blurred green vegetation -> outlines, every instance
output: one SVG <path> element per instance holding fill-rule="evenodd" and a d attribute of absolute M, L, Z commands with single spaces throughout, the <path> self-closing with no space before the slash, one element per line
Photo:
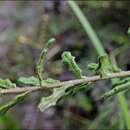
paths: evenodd
<path fill-rule="evenodd" d="M 88 75 L 89 71 L 87 68 L 88 63 L 96 61 L 98 56 L 89 38 L 84 31 L 81 25 L 68 5 L 65 1 L 58 0 L 53 2 L 49 1 L 0 1 L 0 62 L 1 60 L 0 68 L 0 78 L 9 78 L 15 82 L 18 77 L 23 76 L 32 75 L 35 71 L 35 65 L 40 52 L 45 42 L 51 37 L 55 37 L 57 41 L 53 48 L 49 52 L 47 62 L 45 66 L 46 72 L 43 77 L 45 78 L 49 76 L 61 80 L 68 80 L 74 78 L 63 65 L 61 61 L 61 55 L 63 51 L 71 51 L 79 65 L 84 71 L 84 75 Z M 101 105 L 96 100 L 103 93 L 112 88 L 112 86 L 109 81 L 95 83 L 95 89 L 90 89 L 88 92 L 82 91 L 70 97 L 67 97 L 66 100 L 60 102 L 58 106 L 53 108 L 53 107 L 42 113 L 36 110 L 36 105 L 39 100 L 39 93 L 30 96 L 25 102 L 18 105 L 3 117 L 0 117 L 0 129 L 18 129 L 22 128 L 31 129 L 37 128 L 48 129 L 54 128 L 65 129 L 71 128 L 82 129 L 121 129 L 125 128 L 124 121 L 120 112 L 119 105 L 115 96 Z M 129 50 L 130 38 L 127 33 L 129 25 L 130 9 L 129 7 L 130 3 L 129 1 L 117 1 L 111 0 L 109 1 L 76 1 L 93 27 L 102 43 L 102 44 L 110 58 L 113 59 L 112 54 L 114 53 L 116 57 L 116 61 L 119 67 L 125 70 L 130 70 Z M 129 90 L 125 95 L 128 101 L 130 97 Z M 130 107 L 130 103 L 127 102 L 128 107 Z M 2 101 L 0 98 L 0 104 Z"/>

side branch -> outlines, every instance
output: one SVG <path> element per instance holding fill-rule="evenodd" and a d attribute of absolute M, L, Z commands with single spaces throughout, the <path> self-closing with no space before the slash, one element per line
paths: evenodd
<path fill-rule="evenodd" d="M 82 79 L 77 79 L 73 80 L 65 81 L 58 83 L 46 86 L 38 87 L 40 86 L 30 86 L 22 88 L 20 87 L 13 88 L 7 89 L 2 89 L 0 93 L 3 94 L 17 94 L 28 91 L 32 92 L 45 90 L 48 89 L 58 88 L 63 86 L 65 84 L 69 84 L 69 83 L 73 84 L 73 86 L 86 82 L 93 82 L 102 80 L 116 78 L 130 76 L 130 71 L 120 71 L 122 72 L 112 73 L 104 79 L 101 78 L 100 75 L 91 76 L 89 77 L 85 77 Z"/>

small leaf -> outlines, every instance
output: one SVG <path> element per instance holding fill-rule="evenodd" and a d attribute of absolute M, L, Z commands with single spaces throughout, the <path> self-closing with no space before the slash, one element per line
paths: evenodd
<path fill-rule="evenodd" d="M 61 81 L 50 78 L 45 79 L 47 80 L 42 80 L 42 86 L 41 87 L 47 86 L 48 85 L 58 83 Z"/>
<path fill-rule="evenodd" d="M 86 91 L 91 89 L 90 83 L 91 84 L 90 82 L 86 82 L 88 83 L 83 83 L 79 85 L 77 85 L 73 87 L 68 88 L 65 93 L 65 96 L 72 96 L 79 92 L 80 91 L 85 91 L 86 93 Z"/>
<path fill-rule="evenodd" d="M 74 85 L 73 84 L 72 82 L 69 83 L 65 84 L 63 87 L 59 88 L 54 88 L 53 91 L 52 95 L 51 95 L 47 97 L 42 97 L 42 98 L 38 106 L 38 108 L 41 109 L 39 110 L 43 112 L 44 111 L 48 108 L 52 106 L 55 106 L 59 99 L 64 96 L 66 89 Z"/>
<path fill-rule="evenodd" d="M 112 69 L 111 65 L 109 61 L 109 59 L 107 55 L 103 55 L 105 56 L 100 56 L 99 59 L 99 64 L 97 69 L 97 73 L 99 73 L 102 78 L 104 78 L 108 76 L 112 71 Z"/>
<path fill-rule="evenodd" d="M 120 85 L 126 84 L 126 83 L 130 82 L 130 77 L 129 77 L 122 79 L 123 80 L 117 79 L 119 80 L 112 85 L 113 88 L 116 87 Z"/>
<path fill-rule="evenodd" d="M 78 86 L 73 88 L 73 94 L 75 94 L 80 91 L 86 92 L 87 89 L 88 91 L 91 87 L 90 84 L 92 83 L 88 82 L 86 83 L 81 83 L 83 84 L 79 85 Z"/>
<path fill-rule="evenodd" d="M 39 85 L 39 79 L 33 76 L 29 77 L 20 77 L 17 82 L 20 84 L 24 85 L 28 85 L 37 86 Z"/>
<path fill-rule="evenodd" d="M 112 70 L 114 72 L 118 72 L 122 70 L 115 65 L 111 64 Z"/>
<path fill-rule="evenodd" d="M 129 89 L 130 83 L 130 78 L 129 77 L 121 80 L 117 80 L 119 81 L 117 82 L 112 86 L 115 87 L 101 96 L 101 101 L 104 101 L 108 98 L 118 93 Z"/>
<path fill-rule="evenodd" d="M 39 79 L 33 76 L 29 77 L 20 77 L 17 82 L 22 85 L 26 85 L 39 86 L 40 85 L 39 80 Z M 50 78 L 49 78 L 45 80 L 42 80 L 42 86 L 45 86 L 49 84 L 57 83 L 60 81 Z"/>
<path fill-rule="evenodd" d="M 94 63 L 89 63 L 88 66 L 87 66 L 89 70 L 96 71 L 97 67 L 98 69 L 98 64 Z"/>
<path fill-rule="evenodd" d="M 40 83 L 41 87 L 42 85 L 42 74 L 44 70 L 44 66 L 43 68 L 45 61 L 48 50 L 53 44 L 55 41 L 55 39 L 53 38 L 51 39 L 46 43 L 44 48 L 43 49 L 40 54 L 40 56 L 36 65 L 36 69 L 37 73 Z"/>
<path fill-rule="evenodd" d="M 29 92 L 25 92 L 21 94 L 20 94 L 6 104 L 0 107 L 0 116 L 3 116 L 7 111 L 18 103 L 24 100 L 24 99 L 27 95 Z"/>
<path fill-rule="evenodd" d="M 102 55 L 104 56 L 100 56 L 98 60 L 98 64 L 94 63 L 88 64 L 88 69 L 91 70 L 95 71 L 95 73 L 100 75 L 101 78 L 105 78 L 109 76 L 111 73 L 120 71 L 120 69 L 119 69 L 115 66 L 111 64 L 107 55 Z"/>
<path fill-rule="evenodd" d="M 69 68 L 69 69 L 75 76 L 75 77 L 79 79 L 82 78 L 82 71 L 76 63 L 75 61 L 75 57 L 71 55 L 71 53 L 66 51 L 66 53 L 65 51 L 62 55 L 62 58 L 64 63 L 68 64 Z"/>
<path fill-rule="evenodd" d="M 9 88 L 15 88 L 16 86 L 16 84 L 11 82 L 9 79 L 0 79 L 0 88 L 6 89 Z"/>
<path fill-rule="evenodd" d="M 59 83 L 61 81 L 50 78 L 47 78 L 47 80 L 43 80 L 47 83 L 50 84 Z"/>

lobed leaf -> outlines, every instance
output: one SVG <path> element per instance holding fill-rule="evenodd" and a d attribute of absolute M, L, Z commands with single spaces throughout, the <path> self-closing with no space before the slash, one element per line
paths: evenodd
<path fill-rule="evenodd" d="M 17 82 L 22 85 L 26 85 L 39 86 L 39 84 L 40 86 L 39 79 L 33 76 L 29 77 L 20 77 Z M 42 86 L 45 86 L 49 84 L 57 83 L 60 81 L 50 78 L 45 79 L 47 80 L 42 80 Z"/>
<path fill-rule="evenodd" d="M 101 101 L 104 101 L 108 98 L 120 92 L 125 91 L 129 89 L 130 82 L 130 78 L 129 77 L 121 80 L 117 80 L 119 81 L 117 82 L 113 85 L 113 89 L 112 89 L 101 96 Z"/>
<path fill-rule="evenodd" d="M 130 82 L 130 77 L 127 77 L 121 80 L 119 78 L 117 83 L 116 81 L 112 86 L 113 88 L 123 84 L 125 84 L 129 82 Z"/>
<path fill-rule="evenodd" d="M 42 85 L 42 74 L 44 70 L 44 66 L 43 68 L 45 61 L 48 50 L 53 44 L 55 41 L 55 39 L 53 38 L 51 39 L 46 43 L 44 48 L 43 49 L 40 54 L 40 56 L 36 65 L 36 70 L 40 83 L 41 87 Z"/>
<path fill-rule="evenodd" d="M 38 86 L 39 84 L 39 79 L 33 76 L 29 77 L 21 77 L 17 80 L 18 84 L 27 85 Z"/>
<path fill-rule="evenodd" d="M 3 116 L 7 111 L 18 103 L 24 100 L 24 99 L 27 95 L 29 92 L 25 92 L 21 94 L 20 94 L 6 104 L 0 107 L 0 116 Z"/>
<path fill-rule="evenodd" d="M 120 69 L 119 69 L 115 66 L 111 64 L 107 55 L 102 55 L 104 56 L 100 56 L 98 60 L 98 64 L 94 63 L 92 63 L 88 64 L 88 69 L 90 70 L 94 70 L 95 72 L 95 73 L 99 74 L 101 78 L 105 78 L 111 74 L 111 73 L 120 71 Z"/>
<path fill-rule="evenodd" d="M 96 71 L 97 67 L 98 69 L 98 64 L 94 63 L 89 63 L 87 66 L 89 70 Z"/>
<path fill-rule="evenodd" d="M 91 85 L 90 87 L 91 83 L 89 82 L 85 82 L 87 83 L 83 83 L 79 85 L 76 85 L 67 89 L 66 88 L 65 96 L 72 96 L 79 92 L 80 91 L 85 91 L 86 93 L 86 91 L 91 89 Z"/>
<path fill-rule="evenodd" d="M 79 79 L 82 78 L 82 71 L 76 63 L 75 61 L 75 57 L 71 55 L 71 52 L 65 51 L 62 55 L 62 59 L 64 63 L 68 64 L 69 68 L 69 70 L 73 73 L 75 77 Z"/>
<path fill-rule="evenodd" d="M 73 86 L 73 83 L 71 82 L 66 84 L 62 87 L 58 88 L 54 88 L 53 91 L 52 95 L 51 95 L 47 97 L 42 97 L 42 98 L 38 106 L 38 108 L 41 109 L 39 110 L 43 112 L 44 111 L 48 108 L 52 106 L 55 106 L 59 99 L 63 97 L 65 94 L 66 89 Z"/>
<path fill-rule="evenodd" d="M 16 84 L 11 82 L 9 79 L 0 79 L 0 88 L 5 89 L 11 88 L 15 88 L 16 86 Z"/>
<path fill-rule="evenodd" d="M 97 74 L 98 72 L 102 78 L 104 78 L 108 76 L 112 71 L 113 73 L 111 65 L 109 61 L 109 59 L 107 55 L 102 55 L 104 56 L 100 56 L 98 62 L 99 62 L 97 70 Z"/>

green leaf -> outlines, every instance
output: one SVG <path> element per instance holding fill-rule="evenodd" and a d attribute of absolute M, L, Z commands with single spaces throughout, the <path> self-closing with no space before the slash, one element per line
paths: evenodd
<path fill-rule="evenodd" d="M 39 110 L 43 112 L 44 111 L 48 108 L 52 106 L 55 106 L 59 99 L 63 97 L 65 93 L 66 89 L 74 85 L 73 84 L 72 82 L 66 84 L 62 87 L 58 88 L 54 88 L 53 91 L 52 95 L 51 95 L 47 97 L 42 97 L 42 98 L 38 106 L 38 108 L 41 109 Z"/>
<path fill-rule="evenodd" d="M 83 83 L 79 85 L 76 85 L 73 87 L 68 88 L 65 93 L 65 96 L 72 96 L 79 92 L 80 91 L 86 92 L 86 91 L 91 89 L 90 83 L 91 84 L 90 82 L 86 82 L 88 83 Z"/>
<path fill-rule="evenodd" d="M 103 55 L 105 56 L 100 56 L 98 62 L 99 62 L 97 70 L 97 73 L 103 78 L 107 77 L 111 72 L 113 72 L 111 65 L 109 61 L 109 59 L 107 55 Z"/>
<path fill-rule="evenodd" d="M 40 54 L 40 56 L 36 65 L 36 70 L 38 78 L 39 78 L 40 84 L 42 87 L 42 75 L 44 70 L 44 66 L 43 68 L 45 61 L 48 50 L 53 44 L 55 41 L 55 39 L 53 38 L 51 39 L 46 43 L 44 48 L 43 49 Z"/>
<path fill-rule="evenodd" d="M 92 63 L 88 64 L 88 69 L 90 70 L 94 70 L 96 74 L 99 74 L 101 78 L 105 78 L 109 76 L 111 73 L 120 71 L 120 69 L 119 69 L 115 66 L 111 64 L 107 55 L 102 55 L 104 56 L 100 56 L 98 60 L 98 64 L 94 63 Z"/>
<path fill-rule="evenodd" d="M 6 89 L 9 88 L 15 88 L 16 86 L 16 84 L 11 82 L 9 79 L 0 79 L 0 88 Z"/>
<path fill-rule="evenodd" d="M 26 85 L 39 86 L 39 84 L 40 86 L 39 79 L 33 76 L 29 77 L 20 77 L 17 82 L 22 85 Z M 47 80 L 42 80 L 42 86 L 45 86 L 49 84 L 57 83 L 60 81 L 50 78 L 45 79 Z"/>
<path fill-rule="evenodd" d="M 71 55 L 71 52 L 66 52 L 68 51 L 64 52 L 62 55 L 62 58 L 64 63 L 68 64 L 69 68 L 69 70 L 73 73 L 75 77 L 79 79 L 82 78 L 82 71 L 76 63 L 75 61 L 75 57 Z"/>
<path fill-rule="evenodd" d="M 112 86 L 113 88 L 123 84 L 125 84 L 129 82 L 130 82 L 130 77 L 127 77 L 121 80 L 119 78 L 117 83 L 116 81 Z"/>
<path fill-rule="evenodd" d="M 88 82 L 86 83 L 81 83 L 83 84 L 79 85 L 78 86 L 73 88 L 73 93 L 75 94 L 80 91 L 86 92 L 85 91 L 90 89 L 91 88 L 90 84 L 92 83 Z"/>
<path fill-rule="evenodd" d="M 113 89 L 112 89 L 101 96 L 101 101 L 104 101 L 108 98 L 119 93 L 120 92 L 124 91 L 129 89 L 130 83 L 130 78 L 129 77 L 121 80 L 117 80 L 119 81 L 117 82 L 113 85 Z"/>
<path fill-rule="evenodd" d="M 59 83 L 61 81 L 50 78 L 47 78 L 47 80 L 43 80 L 44 82 L 45 83 L 50 84 Z"/>
<path fill-rule="evenodd" d="M 0 116 L 3 116 L 7 111 L 18 103 L 24 100 L 25 96 L 26 97 L 29 92 L 25 92 L 21 94 L 20 94 L 6 104 L 1 106 L 0 109 Z"/>
<path fill-rule="evenodd" d="M 28 85 L 37 86 L 39 85 L 39 79 L 33 76 L 29 77 L 20 77 L 17 82 L 20 84 L 24 85 Z"/>
<path fill-rule="evenodd" d="M 87 66 L 89 70 L 96 71 L 97 67 L 98 69 L 98 64 L 94 63 L 89 63 Z"/>

